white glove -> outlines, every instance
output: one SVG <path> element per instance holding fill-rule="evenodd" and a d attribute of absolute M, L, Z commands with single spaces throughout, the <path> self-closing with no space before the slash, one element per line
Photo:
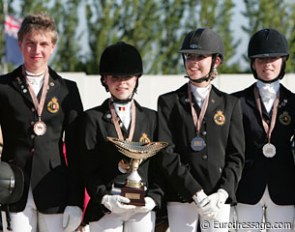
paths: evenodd
<path fill-rule="evenodd" d="M 216 216 L 225 203 L 228 197 L 228 193 L 223 189 L 219 189 L 217 192 L 212 194 L 208 196 L 209 203 L 205 206 L 203 207 L 203 211 L 206 216 L 210 218 L 216 218 Z"/>
<path fill-rule="evenodd" d="M 192 197 L 194 201 L 199 208 L 201 208 L 208 204 L 209 202 L 208 197 L 203 190 L 203 189 L 199 191 Z"/>
<path fill-rule="evenodd" d="M 145 205 L 143 206 L 137 206 L 135 210 L 138 213 L 146 213 L 151 211 L 156 205 L 155 201 L 150 197 L 146 197 L 144 198 L 145 202 Z"/>
<path fill-rule="evenodd" d="M 128 205 L 129 202 L 130 204 L 130 200 L 128 198 L 118 195 L 105 195 L 102 199 L 102 204 L 113 213 L 119 214 L 126 213 L 135 209 L 137 207 L 133 205 Z"/>
<path fill-rule="evenodd" d="M 77 206 L 67 206 L 65 209 L 63 216 L 63 228 L 64 232 L 72 232 L 76 230 L 78 228 L 82 221 L 82 210 Z"/>

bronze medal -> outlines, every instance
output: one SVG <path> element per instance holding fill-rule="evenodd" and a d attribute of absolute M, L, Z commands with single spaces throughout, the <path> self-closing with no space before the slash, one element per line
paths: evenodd
<path fill-rule="evenodd" d="M 34 133 L 38 136 L 41 136 L 45 134 L 47 129 L 46 124 L 42 121 L 38 121 L 34 123 L 33 129 Z"/>
<path fill-rule="evenodd" d="M 206 146 L 206 144 L 203 138 L 199 136 L 197 136 L 192 139 L 190 144 L 193 151 L 199 151 L 203 150 Z"/>
<path fill-rule="evenodd" d="M 28 90 L 31 96 L 37 113 L 38 119 L 38 121 L 34 123 L 33 128 L 35 135 L 40 136 L 44 135 L 45 134 L 47 130 L 47 126 L 46 125 L 41 119 L 41 117 L 47 93 L 48 84 L 49 76 L 48 69 L 45 70 L 44 81 L 41 93 L 40 102 L 39 101 L 30 83 L 31 82 L 26 79 L 26 81 L 28 86 Z M 22 69 L 24 77 L 26 77 L 24 66 L 21 67 L 24 69 Z M 23 91 L 27 91 L 25 88 Z"/>
<path fill-rule="evenodd" d="M 268 158 L 271 158 L 275 156 L 276 154 L 276 147 L 272 144 L 270 143 L 268 143 L 264 145 L 262 149 L 263 151 L 264 156 Z"/>

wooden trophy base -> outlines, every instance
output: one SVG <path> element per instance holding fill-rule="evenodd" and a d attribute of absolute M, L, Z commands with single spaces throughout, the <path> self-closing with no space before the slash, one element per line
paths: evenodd
<path fill-rule="evenodd" d="M 140 206 L 144 206 L 145 204 L 145 199 L 144 201 L 145 193 L 144 188 L 142 187 L 138 189 L 139 188 L 133 188 L 125 186 L 121 188 L 121 196 L 123 196 L 129 199 L 130 199 L 130 205 Z"/>

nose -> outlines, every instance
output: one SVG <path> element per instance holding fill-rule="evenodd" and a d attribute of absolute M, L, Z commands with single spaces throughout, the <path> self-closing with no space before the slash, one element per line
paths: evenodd
<path fill-rule="evenodd" d="M 127 78 L 125 77 L 118 77 L 117 80 L 119 82 L 123 82 L 127 80 Z"/>
<path fill-rule="evenodd" d="M 34 44 L 32 47 L 34 52 L 37 53 L 39 53 L 41 49 L 41 45 L 39 44 Z"/>

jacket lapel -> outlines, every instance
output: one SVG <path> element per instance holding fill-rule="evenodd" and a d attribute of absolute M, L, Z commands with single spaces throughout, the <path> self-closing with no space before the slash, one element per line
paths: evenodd
<path fill-rule="evenodd" d="M 14 88 L 28 101 L 33 105 L 34 105 L 33 100 L 27 87 L 26 81 L 25 78 L 22 73 L 22 70 L 21 65 L 14 73 L 12 82 L 11 83 Z"/>
<path fill-rule="evenodd" d="M 60 82 L 59 82 L 57 77 L 55 75 L 51 70 L 49 67 L 49 73 L 48 88 L 47 95 L 49 94 L 57 88 L 60 84 Z"/>
<path fill-rule="evenodd" d="M 215 114 L 218 110 L 222 110 L 223 109 L 218 109 L 215 107 L 223 106 L 222 99 L 220 96 L 219 92 L 212 84 L 212 89 L 211 89 L 209 97 L 209 101 L 207 109 L 205 115 L 205 117 L 209 115 Z"/>

